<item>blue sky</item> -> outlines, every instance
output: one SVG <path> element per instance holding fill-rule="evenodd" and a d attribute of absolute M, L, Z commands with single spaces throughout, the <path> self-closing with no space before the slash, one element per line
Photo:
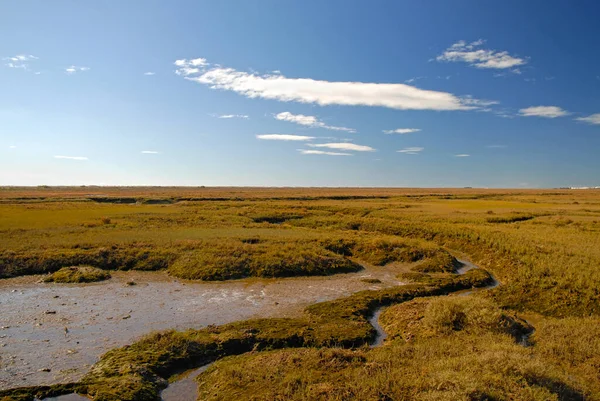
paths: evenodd
<path fill-rule="evenodd" d="M 0 3 L 0 185 L 238 185 L 281 186 L 542 187 L 600 185 L 600 24 L 600 3 L 593 1 L 358 1 L 117 1 L 19 1 Z"/>

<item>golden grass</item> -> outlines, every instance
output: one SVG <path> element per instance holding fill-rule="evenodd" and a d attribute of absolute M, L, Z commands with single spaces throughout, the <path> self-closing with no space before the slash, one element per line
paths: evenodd
<path fill-rule="evenodd" d="M 109 272 L 89 266 L 74 266 L 70 267 L 65 267 L 43 278 L 43 282 L 68 283 L 82 283 L 103 281 L 112 278 Z"/>
<path fill-rule="evenodd" d="M 452 255 L 467 257 L 492 273 L 503 285 L 469 300 L 416 301 L 391 308 L 381 318 L 393 338 L 390 344 L 374 351 L 346 351 L 323 349 L 286 350 L 242 356 L 221 362 L 203 377 L 201 388 L 206 399 L 265 399 L 380 400 L 390 399 L 455 400 L 598 400 L 600 392 L 600 331 L 600 191 L 537 190 L 533 191 L 490 190 L 360 189 L 138 188 L 1 188 L 0 193 L 0 277 L 54 271 L 66 266 L 86 264 L 111 269 L 166 269 L 172 274 L 187 278 L 228 279 L 253 275 L 329 274 L 356 268 L 356 263 L 384 264 L 398 262 L 415 262 L 414 271 L 401 276 L 426 287 L 439 285 L 441 276 L 457 267 Z M 409 300 L 391 290 L 374 295 L 370 292 L 307 308 L 309 322 L 269 320 L 242 324 L 210 335 L 217 348 L 241 343 L 262 333 L 266 342 L 260 347 L 341 344 L 350 348 L 365 342 L 373 333 L 365 318 L 375 305 L 392 304 Z M 130 395 L 155 394 L 170 369 L 161 370 L 149 393 L 135 393 L 145 386 L 144 372 L 156 363 L 150 354 L 115 350 L 102 360 L 111 380 L 107 388 L 129 387 Z M 173 349 L 184 350 L 169 366 L 196 365 L 195 348 L 206 334 L 169 334 L 161 341 L 163 364 Z M 532 347 L 525 348 L 515 342 L 515 336 L 528 326 L 518 318 L 523 313 L 536 315 Z M 457 281 L 447 291 L 468 285 Z M 119 399 L 120 395 L 107 395 L 105 399 Z"/>

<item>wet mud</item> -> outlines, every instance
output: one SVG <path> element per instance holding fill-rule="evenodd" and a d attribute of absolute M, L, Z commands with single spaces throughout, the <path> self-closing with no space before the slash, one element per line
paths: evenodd
<path fill-rule="evenodd" d="M 380 289 L 400 284 L 395 277 L 401 267 L 389 267 L 366 267 L 363 271 L 326 277 L 271 279 L 252 279 L 223 282 L 193 282 L 175 279 L 162 272 L 115 272 L 111 280 L 90 284 L 70 284 L 40 283 L 40 275 L 0 280 L 0 389 L 26 386 L 43 385 L 78 381 L 105 351 L 131 343 L 141 336 L 155 330 L 198 328 L 257 317 L 281 317 L 299 315 L 308 304 L 340 298 L 365 289 Z M 365 278 L 382 280 L 376 284 L 362 282 Z"/>

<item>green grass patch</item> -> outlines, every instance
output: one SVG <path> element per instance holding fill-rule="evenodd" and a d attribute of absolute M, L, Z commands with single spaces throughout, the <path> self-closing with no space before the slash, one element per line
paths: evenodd
<path fill-rule="evenodd" d="M 62 268 L 55 272 L 49 275 L 43 279 L 44 282 L 67 283 L 85 283 L 103 281 L 111 278 L 111 274 L 107 271 L 89 266 L 73 266 Z"/>

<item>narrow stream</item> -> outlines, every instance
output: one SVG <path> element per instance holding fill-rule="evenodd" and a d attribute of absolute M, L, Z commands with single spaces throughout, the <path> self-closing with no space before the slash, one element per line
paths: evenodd
<path fill-rule="evenodd" d="M 196 401 L 198 396 L 197 383 L 195 379 L 213 364 L 208 364 L 196 369 L 188 371 L 182 375 L 173 382 L 162 392 L 161 396 L 163 401 Z M 383 345 L 387 335 L 379 323 L 379 318 L 385 307 L 380 307 L 374 311 L 373 315 L 369 319 L 369 323 L 373 326 L 376 331 L 376 335 L 369 347 L 373 348 Z M 457 274 L 464 274 L 473 269 L 477 269 L 477 266 L 467 261 L 459 260 L 463 264 L 461 268 L 457 269 Z M 501 284 L 494 278 L 493 283 L 485 287 L 466 291 L 459 295 L 467 295 L 474 292 L 494 288 Z"/>
<path fill-rule="evenodd" d="M 376 309 L 371 318 L 369 318 L 369 323 L 373 326 L 377 333 L 373 341 L 370 345 L 371 349 L 372 348 L 378 347 L 382 345 L 387 337 L 387 334 L 379 323 L 379 318 L 382 312 L 384 311 L 385 307 L 381 307 Z"/>
<path fill-rule="evenodd" d="M 369 321 L 375 329 L 377 333 L 373 341 L 370 345 L 371 349 L 382 345 L 387 337 L 387 335 L 379 323 L 379 318 L 385 307 L 380 307 L 375 310 Z M 457 295 L 462 296 L 466 296 L 479 291 L 491 289 L 498 287 L 501 283 L 492 276 L 493 282 L 487 286 L 458 292 Z M 466 273 L 471 270 L 480 268 L 467 260 L 458 260 L 462 266 L 456 270 L 456 274 L 461 275 Z M 523 336 L 520 342 L 524 345 L 528 343 L 529 336 L 533 333 L 532 332 Z"/>

